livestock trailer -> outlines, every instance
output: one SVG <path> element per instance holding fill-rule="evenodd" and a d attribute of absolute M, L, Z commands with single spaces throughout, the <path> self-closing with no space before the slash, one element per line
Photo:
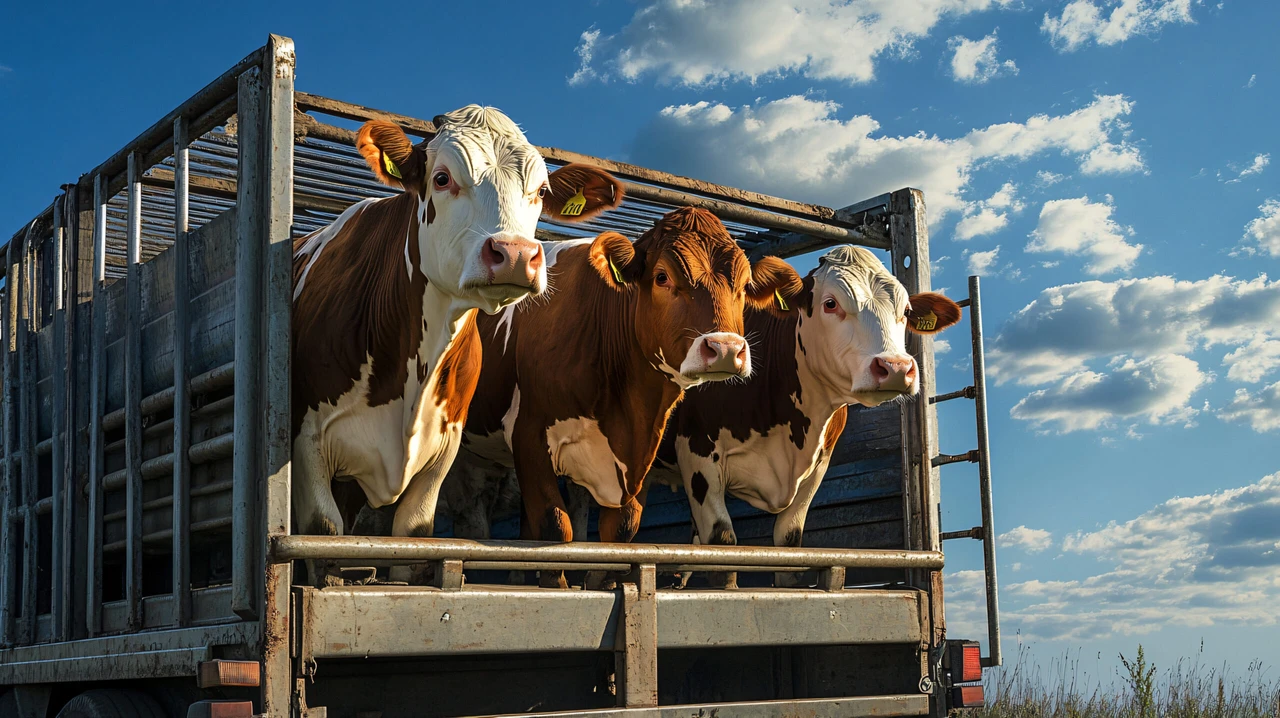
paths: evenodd
<path fill-rule="evenodd" d="M 914 401 L 854 410 L 810 517 L 805 547 L 770 547 L 769 517 L 734 503 L 740 546 L 691 546 L 684 497 L 656 491 L 635 544 L 547 544 L 498 539 L 331 537 L 296 535 L 291 532 L 289 410 L 292 240 L 325 225 L 358 199 L 385 195 L 352 146 L 354 122 L 382 117 L 423 139 L 434 136 L 432 123 L 296 91 L 293 41 L 272 35 L 266 43 L 94 169 L 61 188 L 51 206 L 21 228 L 3 248 L 3 465 L 0 528 L 0 716 L 466 716 L 540 713 L 561 716 L 774 716 L 938 715 L 980 699 L 981 667 L 1000 663 L 978 282 L 968 283 L 975 384 L 947 394 L 935 392 L 932 339 L 910 335 L 923 389 Z M 581 226 L 539 225 L 543 240 L 615 230 L 634 237 L 670 208 L 692 204 L 717 213 L 750 256 L 794 256 L 847 242 L 883 251 L 910 293 L 930 289 L 929 248 L 923 194 L 907 188 L 839 209 L 790 201 L 553 148 L 540 148 L 550 165 L 586 161 L 626 181 L 626 206 Z M 943 539 L 982 540 L 987 578 L 988 656 L 973 643 L 948 639 L 944 614 Z M 437 586 L 359 584 L 319 589 L 292 585 L 295 561 L 335 559 L 354 567 L 434 562 Z M 983 525 L 949 534 L 939 528 L 939 467 L 959 460 L 978 463 Z M 540 569 L 629 571 L 615 590 L 555 589 L 485 582 L 485 577 Z M 973 399 L 979 447 L 961 455 L 940 454 L 935 402 Z M 658 588 L 665 574 L 708 570 L 741 572 L 742 589 Z M 744 579 L 777 571 L 812 572 L 808 587 L 781 589 Z"/>

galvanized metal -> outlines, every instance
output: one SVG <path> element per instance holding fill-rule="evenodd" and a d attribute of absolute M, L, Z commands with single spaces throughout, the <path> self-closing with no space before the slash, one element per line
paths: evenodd
<path fill-rule="evenodd" d="M 972 386 L 967 386 L 962 389 L 931 397 L 929 401 L 933 404 L 941 403 L 960 398 L 974 399 L 975 395 L 975 388 Z"/>
<path fill-rule="evenodd" d="M 141 607 L 142 593 L 143 531 L 142 443 L 141 384 L 142 358 L 141 352 L 142 306 L 140 269 L 141 259 L 141 174 L 144 169 L 140 151 L 128 156 L 128 183 L 129 213 L 127 222 L 128 244 L 124 354 L 125 400 L 125 461 L 127 474 L 126 493 L 126 550 L 125 593 L 129 608 L 129 630 L 138 630 L 142 623 Z"/>
<path fill-rule="evenodd" d="M 984 533 L 984 568 L 988 633 L 988 663 L 993 666 L 1002 665 L 1001 641 L 998 602 L 998 588 L 991 469 L 986 398 L 985 361 L 980 298 L 980 278 L 972 275 L 969 279 L 969 309 L 972 343 L 972 359 L 975 393 L 975 407 L 978 446 L 977 450 L 981 501 L 982 525 Z"/>
<path fill-rule="evenodd" d="M 965 453 L 956 455 L 940 454 L 932 458 L 930 463 L 932 467 L 938 467 L 950 464 L 968 462 L 975 463 L 979 461 L 979 451 L 975 449 Z"/>
<path fill-rule="evenodd" d="M 15 253 L 16 242 L 10 242 L 6 252 L 6 285 L 4 291 L 4 316 L 3 375 L 0 390 L 3 396 L 4 430 L 3 438 L 4 458 L 3 493 L 0 497 L 0 646 L 10 646 L 14 639 L 14 610 L 16 579 L 14 540 L 14 516 L 17 507 L 16 496 L 17 489 L 14 432 L 16 417 L 15 396 L 17 389 L 16 342 L 18 319 L 18 292 L 16 279 L 19 274 Z"/>
<path fill-rule="evenodd" d="M 719 716 L 738 718 L 776 718 L 780 716 L 812 718 L 846 718 L 911 716 L 928 715 L 930 698 L 926 695 L 886 695 L 879 696 L 840 698 L 797 699 L 751 702 L 713 703 L 665 706 L 650 708 L 624 708 L 544 713 L 536 714 L 541 718 L 712 718 Z M 530 715 L 522 713 L 489 718 L 513 718 Z"/>
<path fill-rule="evenodd" d="M 189 289 L 190 263 L 188 241 L 186 235 L 189 225 L 189 151 L 188 120 L 181 115 L 173 122 L 174 184 L 174 273 L 173 374 L 172 467 L 171 524 L 173 531 L 171 565 L 174 606 L 174 625 L 185 626 L 190 618 L 190 534 L 181 528 L 190 525 L 190 415 L 191 411 L 190 386 L 187 367 L 190 302 Z"/>
<path fill-rule="evenodd" d="M 19 321 L 16 326 L 18 339 L 18 357 L 19 437 L 21 456 L 21 513 L 24 537 L 22 560 L 21 620 L 19 624 L 19 642 L 30 643 L 35 639 L 35 628 L 38 587 L 39 531 L 33 507 L 37 500 L 37 463 L 34 457 L 37 409 L 35 393 L 37 376 L 35 363 L 34 326 L 38 307 L 35 268 L 37 254 L 34 240 L 36 227 L 34 222 L 29 228 L 20 247 L 21 266 L 18 271 Z"/>
<path fill-rule="evenodd" d="M 90 352 L 88 510 L 88 535 L 86 579 L 86 634 L 93 637 L 100 632 L 102 593 L 103 493 L 100 480 L 104 474 L 103 431 L 102 419 L 105 407 L 105 329 L 106 311 L 104 297 L 105 257 L 108 195 L 105 176 L 99 175 L 94 178 L 94 246 L 92 320 Z"/>
<path fill-rule="evenodd" d="M 656 591 L 656 568 L 652 565 L 636 566 L 620 587 L 620 615 L 616 623 L 617 629 L 614 651 L 618 706 L 630 708 L 656 707 L 658 703 L 658 679 L 659 615 Z"/>
<path fill-rule="evenodd" d="M 52 355 L 51 378 L 52 386 L 50 451 L 51 457 L 51 609 L 54 640 L 65 640 L 68 634 L 69 612 L 69 587 L 67 542 L 69 525 L 65 523 L 66 514 L 65 507 L 70 494 L 68 473 L 65 464 L 65 437 L 69 436 L 66 427 L 66 372 L 63 367 L 68 366 L 66 349 L 65 256 L 66 196 L 62 195 L 55 202 L 54 222 L 51 253 L 54 266 L 50 268 L 52 298 Z"/>

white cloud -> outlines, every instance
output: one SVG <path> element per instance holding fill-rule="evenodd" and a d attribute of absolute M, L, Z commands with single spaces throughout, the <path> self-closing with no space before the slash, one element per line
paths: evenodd
<path fill-rule="evenodd" d="M 1231 403 L 1220 410 L 1218 415 L 1223 421 L 1248 423 L 1253 430 L 1258 433 L 1280 430 L 1280 381 L 1262 389 L 1255 395 L 1243 388 L 1237 389 Z"/>
<path fill-rule="evenodd" d="M 968 263 L 968 270 L 970 274 L 984 276 L 991 274 L 995 268 L 1000 248 L 1001 247 L 997 246 L 993 249 L 988 251 L 972 252 L 966 250 L 964 253 Z"/>
<path fill-rule="evenodd" d="M 933 344 L 935 355 L 945 354 L 951 351 L 951 345 L 948 339 L 935 339 Z"/>
<path fill-rule="evenodd" d="M 1250 338 L 1249 343 L 1239 347 L 1223 358 L 1223 364 L 1228 366 L 1228 378 L 1234 381 L 1249 383 L 1258 383 L 1269 373 L 1280 367 L 1280 340 L 1271 339 L 1264 335 L 1255 335 Z"/>
<path fill-rule="evenodd" d="M 997 161 L 1018 162 L 1045 152 L 1056 151 L 1082 158 L 1124 130 L 1123 117 L 1132 111 L 1133 104 L 1121 95 L 1101 96 L 1073 112 L 1058 116 L 1036 115 L 1021 123 L 1000 123 L 950 139 L 920 134 L 905 136 L 879 135 L 879 123 L 867 114 L 838 119 L 839 104 L 800 95 L 735 108 L 709 101 L 667 107 L 638 135 L 631 155 L 642 164 L 744 188 L 838 206 L 908 185 L 925 191 L 931 221 L 967 206 L 963 196 L 974 168 Z"/>
<path fill-rule="evenodd" d="M 1189 423 L 1197 411 L 1188 404 L 1193 393 L 1208 380 L 1194 360 L 1178 355 L 1161 355 L 1141 360 L 1129 358 L 1114 361 L 1108 374 L 1086 371 L 1069 376 L 1053 387 L 1032 392 L 1017 403 L 1010 411 L 1011 417 L 1030 422 L 1037 427 L 1066 433 L 1112 426 L 1119 419 L 1144 420 L 1152 424 Z"/>
<path fill-rule="evenodd" d="M 1031 240 L 1024 249 L 1034 253 L 1059 252 L 1075 256 L 1083 255 L 1091 258 L 1085 268 L 1088 273 L 1098 275 L 1130 269 L 1143 249 L 1143 245 L 1130 245 L 1125 238 L 1132 231 L 1116 223 L 1111 217 L 1113 208 L 1110 204 L 1093 203 L 1086 197 L 1047 201 L 1042 208 L 1037 228 L 1031 233 Z"/>
<path fill-rule="evenodd" d="M 994 32 L 979 40 L 971 40 L 961 36 L 952 37 L 947 44 L 953 52 L 951 66 L 953 78 L 958 81 L 967 83 L 982 84 L 1002 75 L 1015 75 L 1019 72 L 1016 63 L 1012 60 L 999 60 L 997 55 L 998 49 L 997 34 Z"/>
<path fill-rule="evenodd" d="M 1270 153 L 1256 155 L 1248 166 L 1240 170 L 1237 177 L 1225 182 L 1229 184 L 1237 183 L 1241 182 L 1244 178 L 1261 174 L 1270 163 Z"/>
<path fill-rule="evenodd" d="M 915 41 L 926 37 L 943 17 L 953 18 L 1011 4 L 1014 0 L 896 0 L 890 3 L 867 0 L 796 0 L 784 4 L 768 0 L 651 0 L 640 6 L 627 25 L 614 34 L 583 34 L 578 49 L 581 65 L 574 77 L 580 82 L 589 78 L 635 80 L 651 74 L 664 81 L 696 86 L 728 81 L 751 81 L 797 74 L 818 80 L 833 80 L 854 84 L 873 80 L 878 59 L 909 56 Z"/>
<path fill-rule="evenodd" d="M 1081 170 L 1083 174 L 1091 176 L 1106 174 L 1120 174 L 1145 170 L 1145 164 L 1142 159 L 1138 148 L 1126 142 L 1121 142 L 1119 145 L 1107 142 L 1098 146 L 1087 154 L 1081 164 Z"/>
<path fill-rule="evenodd" d="M 1249 79 L 1244 87 L 1247 89 L 1255 87 L 1257 75 L 1252 73 Z"/>
<path fill-rule="evenodd" d="M 1025 205 L 1017 195 L 1017 186 L 1012 183 L 1006 183 L 989 198 L 969 204 L 965 209 L 964 217 L 957 224 L 954 237 L 958 240 L 968 240 L 975 237 L 993 234 L 1008 225 L 1008 214 L 1021 212 Z"/>
<path fill-rule="evenodd" d="M 998 536 L 998 544 L 1003 548 L 1019 548 L 1029 553 L 1040 553 L 1048 549 L 1052 544 L 1052 534 L 1048 530 L 1027 528 L 1024 524 Z"/>
<path fill-rule="evenodd" d="M 590 66 L 594 56 L 595 46 L 599 39 L 600 31 L 594 27 L 581 34 L 579 44 L 576 49 L 576 53 L 579 57 L 580 66 L 569 79 L 569 85 L 575 85 L 582 84 L 596 77 L 598 73 Z"/>
<path fill-rule="evenodd" d="M 1251 255 L 1265 253 L 1274 258 L 1280 257 L 1280 200 L 1274 199 L 1267 199 L 1259 208 L 1260 216 L 1250 221 L 1245 227 L 1244 239 L 1252 242 L 1258 246 L 1243 246 L 1236 252 Z"/>
<path fill-rule="evenodd" d="M 1037 185 L 1041 187 L 1048 187 L 1063 181 L 1068 178 L 1065 175 L 1045 170 L 1041 170 L 1037 172 Z"/>
<path fill-rule="evenodd" d="M 1074 0 L 1067 4 L 1056 18 L 1046 12 L 1040 28 L 1048 34 L 1055 47 L 1065 51 L 1073 51 L 1092 41 L 1104 46 L 1121 43 L 1135 35 L 1151 34 L 1170 23 L 1192 23 L 1191 8 L 1193 0 Z"/>
<path fill-rule="evenodd" d="M 1200 630 L 1221 625 L 1274 628 L 1280 621 L 1273 607 L 1280 603 L 1280 474 L 1273 474 L 1247 486 L 1198 496 L 1169 499 L 1129 521 L 1113 522 L 1099 530 L 1071 534 L 1064 542 L 1064 550 L 1097 559 L 1103 570 L 1080 580 L 1045 580 L 1037 577 L 1001 585 L 1001 618 L 1006 635 L 1018 634 L 1024 640 L 1088 642 L 1116 635 L 1135 636 L 1173 626 L 1194 627 Z M 983 635 L 983 572 L 967 571 L 947 575 L 949 629 L 957 635 Z"/>

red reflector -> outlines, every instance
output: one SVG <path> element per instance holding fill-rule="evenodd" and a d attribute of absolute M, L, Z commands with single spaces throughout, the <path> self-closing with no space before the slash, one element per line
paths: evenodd
<path fill-rule="evenodd" d="M 985 703 L 984 688 L 980 685 L 974 686 L 958 686 L 953 688 L 952 695 L 952 699 L 953 707 L 960 708 L 965 708 L 982 707 Z"/>
<path fill-rule="evenodd" d="M 976 644 L 966 644 L 963 648 L 962 665 L 959 678 L 957 682 L 965 682 L 978 681 L 982 679 L 982 671 L 980 645 Z"/>

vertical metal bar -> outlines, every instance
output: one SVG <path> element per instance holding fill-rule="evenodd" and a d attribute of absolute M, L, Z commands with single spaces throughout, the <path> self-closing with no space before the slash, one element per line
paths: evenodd
<path fill-rule="evenodd" d="M 3 493 L 0 509 L 0 574 L 0 646 L 13 645 L 16 556 L 12 515 L 16 508 L 16 470 L 15 451 L 16 409 L 14 405 L 16 386 L 16 329 L 18 322 L 18 265 L 15 259 L 15 242 L 11 242 L 6 253 L 6 272 L 4 320 L 3 375 L 2 384 L 4 419 L 4 460 Z"/>
<path fill-rule="evenodd" d="M 142 483 L 141 362 L 141 325 L 140 248 L 142 192 L 141 175 L 142 156 L 134 151 L 128 158 L 127 181 L 128 202 L 127 241 L 125 340 L 124 346 L 125 446 L 127 476 L 126 491 L 126 560 L 125 591 L 128 610 L 127 618 L 129 630 L 139 630 L 142 625 Z"/>
<path fill-rule="evenodd" d="M 621 584 L 623 602 L 615 650 L 615 681 L 617 685 L 616 701 L 620 708 L 649 708 L 658 706 L 658 676 L 656 573 L 654 565 L 634 566 L 627 581 Z"/>
<path fill-rule="evenodd" d="M 102 418 L 105 412 L 105 294 L 104 290 L 107 211 L 107 177 L 101 174 L 94 177 L 94 223 L 93 234 L 94 256 L 92 283 L 90 361 L 88 503 L 88 518 L 89 522 L 86 575 L 86 632 L 90 637 L 99 633 L 101 628 L 103 520 L 102 482 L 104 473 Z"/>
<path fill-rule="evenodd" d="M 237 208 L 238 230 L 235 287 L 235 350 L 233 490 L 232 499 L 232 610 L 241 617 L 252 618 L 257 615 L 255 570 L 257 549 L 253 542 L 257 489 L 259 485 L 258 457 L 262 396 L 260 380 L 262 324 L 262 258 L 264 246 L 262 208 L 263 203 L 261 75 L 255 67 L 240 76 L 238 93 L 238 181 Z"/>
<path fill-rule="evenodd" d="M 67 499 L 64 436 L 68 436 L 66 429 L 66 307 L 64 292 L 67 285 L 65 274 L 67 265 L 65 261 L 66 193 L 55 201 L 51 275 L 52 281 L 52 359 L 51 368 L 53 391 L 51 410 L 51 486 L 52 498 L 51 535 L 51 608 L 54 640 L 65 640 L 69 621 L 67 588 L 66 533 L 69 526 L 64 523 Z"/>
<path fill-rule="evenodd" d="M 24 531 L 22 610 L 19 639 L 23 643 L 31 643 L 35 640 L 38 569 L 38 523 L 34 508 L 37 498 L 37 458 L 35 454 L 35 388 L 36 382 L 33 339 L 37 305 L 34 236 L 36 227 L 33 222 L 25 235 L 22 246 L 19 273 L 21 288 L 19 293 L 21 302 L 18 330 L 18 351 L 19 375 L 17 387 L 19 395 L 19 439 L 21 443 L 22 514 Z"/>
<path fill-rule="evenodd" d="M 190 391 L 187 367 L 189 319 L 189 250 L 187 234 L 189 227 L 189 146 L 187 118 L 177 117 L 174 122 L 174 285 L 173 384 L 174 388 L 173 425 L 172 528 L 172 588 L 174 607 L 174 624 L 181 626 L 190 621 L 189 527 L 190 519 L 189 493 L 190 477 L 189 447 L 190 441 Z"/>
<path fill-rule="evenodd" d="M 70 599 L 68 623 L 70 639 L 86 638 L 86 626 L 82 617 L 87 616 L 88 556 L 86 550 L 91 524 L 88 511 L 88 492 L 81 483 L 88 474 L 88 468 L 89 364 L 90 337 L 85 333 L 92 327 L 90 312 L 93 287 L 93 207 L 91 201 L 81 203 L 79 187 L 74 183 L 67 186 L 68 279 L 67 286 L 67 377 L 68 435 L 66 443 L 67 488 L 68 496 L 63 524 L 67 533 L 65 548 Z"/>
<path fill-rule="evenodd" d="M 1002 664 L 1001 640 L 999 620 L 997 571 L 993 509 L 985 377 L 985 361 L 980 302 L 980 278 L 972 275 L 969 279 L 969 308 L 972 342 L 972 359 L 975 395 L 975 408 L 979 459 L 978 463 L 980 484 L 987 611 L 989 664 L 996 667 Z"/>
<path fill-rule="evenodd" d="M 265 482 L 259 484 L 262 512 L 256 557 L 259 575 L 263 575 L 261 602 L 264 678 L 262 690 L 264 711 L 271 716 L 287 716 L 291 694 L 289 640 L 291 565 L 269 563 L 269 537 L 289 533 L 291 488 L 290 349 L 292 298 L 292 255 L 294 120 L 295 50 L 293 40 L 271 34 L 264 55 L 264 91 L 265 127 L 263 152 L 266 192 L 263 198 L 266 235 L 264 291 L 265 327 L 263 386 L 265 424 L 262 444 Z"/>

